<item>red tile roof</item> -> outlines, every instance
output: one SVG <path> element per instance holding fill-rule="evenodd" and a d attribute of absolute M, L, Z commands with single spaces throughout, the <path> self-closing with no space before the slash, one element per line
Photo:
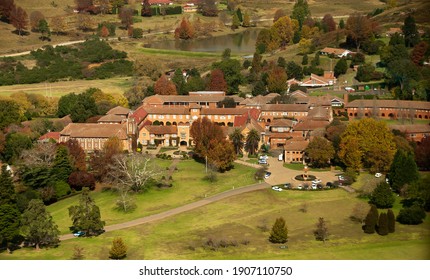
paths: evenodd
<path fill-rule="evenodd" d="M 120 106 L 116 106 L 118 107 L 115 107 L 109 110 L 106 114 L 107 115 L 127 115 L 130 111 L 130 109 Z"/>
<path fill-rule="evenodd" d="M 426 110 L 430 110 L 430 102 L 420 101 L 398 100 L 368 100 L 358 99 L 348 103 L 345 107 L 348 108 L 372 108 L 376 106 L 378 108 L 388 108 L 409 109 Z"/>
<path fill-rule="evenodd" d="M 64 128 L 60 133 L 61 136 L 68 136 L 72 138 L 104 138 L 117 137 L 122 140 L 127 139 L 126 130 L 126 124 L 110 124 L 88 123 L 71 123 Z"/>
<path fill-rule="evenodd" d="M 303 141 L 289 140 L 284 146 L 284 150 L 287 151 L 303 151 L 308 147 L 309 143 L 308 141 Z"/>
<path fill-rule="evenodd" d="M 40 136 L 38 140 L 43 141 L 41 140 L 54 139 L 57 143 L 59 140 L 60 136 L 60 132 L 49 132 L 45 134 L 41 136 Z"/>
<path fill-rule="evenodd" d="M 292 112 L 307 112 L 308 110 L 308 105 L 304 104 L 265 104 L 267 105 L 263 105 L 261 109 L 263 111 L 273 111 Z"/>

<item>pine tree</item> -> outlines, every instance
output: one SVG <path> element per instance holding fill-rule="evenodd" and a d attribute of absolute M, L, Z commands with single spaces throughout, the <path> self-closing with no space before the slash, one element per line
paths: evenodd
<path fill-rule="evenodd" d="M 238 28 L 240 25 L 240 20 L 237 13 L 234 13 L 232 19 L 232 23 L 231 27 L 233 30 Z"/>
<path fill-rule="evenodd" d="M 12 179 L 10 171 L 7 170 L 6 166 L 8 165 L 4 164 L 1 169 L 0 180 L 0 205 L 9 204 L 14 204 L 16 200 L 15 188 Z"/>
<path fill-rule="evenodd" d="M 308 55 L 306 54 L 305 53 L 302 59 L 302 63 L 300 64 L 304 65 L 308 65 Z"/>
<path fill-rule="evenodd" d="M 6 244 L 6 247 L 9 252 L 13 246 L 15 240 L 18 240 L 19 235 L 20 231 L 20 217 L 21 215 L 18 208 L 16 204 L 0 204 L 0 245 Z"/>
<path fill-rule="evenodd" d="M 69 216 L 72 220 L 73 228 L 76 231 L 84 231 L 88 237 L 89 236 L 98 235 L 103 232 L 105 222 L 101 220 L 100 209 L 95 203 L 93 199 L 89 195 L 89 188 L 83 188 L 79 201 L 79 205 L 75 205 L 68 208 L 69 212 Z"/>
<path fill-rule="evenodd" d="M 281 217 L 277 218 L 273 226 L 269 237 L 269 241 L 273 243 L 286 243 L 288 240 L 288 231 L 285 220 Z"/>
<path fill-rule="evenodd" d="M 364 228 L 363 227 L 365 233 L 371 234 L 375 233 L 375 229 L 377 224 L 378 216 L 378 211 L 375 205 L 372 204 L 370 209 L 365 219 L 365 223 Z"/>
<path fill-rule="evenodd" d="M 336 64 L 334 68 L 334 74 L 337 78 L 338 77 L 341 75 L 346 73 L 348 68 L 346 59 L 345 58 L 341 58 Z"/>
<path fill-rule="evenodd" d="M 127 247 L 124 243 L 122 239 L 123 238 L 117 237 L 113 240 L 112 246 L 109 252 L 109 258 L 119 260 L 119 259 L 123 259 L 126 257 L 127 253 Z"/>
<path fill-rule="evenodd" d="M 419 179 L 418 167 L 417 166 L 413 154 L 404 151 L 399 149 L 396 153 L 394 157 L 393 161 L 390 167 L 390 183 L 394 191 L 399 193 L 402 188 L 405 184 L 409 184 Z"/>
<path fill-rule="evenodd" d="M 52 176 L 56 178 L 58 181 L 62 181 L 67 182 L 68 179 L 73 169 L 72 166 L 67 147 L 63 145 L 59 145 L 57 149 L 56 154 L 54 161 L 53 167 L 51 172 Z"/>
<path fill-rule="evenodd" d="M 53 220 L 51 215 L 46 209 L 46 207 L 40 199 L 36 199 L 31 200 L 22 216 L 22 225 L 21 230 L 26 239 L 31 242 L 29 243 L 35 244 L 35 248 L 38 249 L 42 245 L 49 246 L 53 246 L 58 245 L 59 241 L 59 236 L 60 232 L 57 226 Z"/>
<path fill-rule="evenodd" d="M 389 231 L 388 226 L 388 222 L 387 213 L 380 213 L 378 225 L 378 234 L 383 236 L 388 234 Z"/>
<path fill-rule="evenodd" d="M 374 204 L 378 208 L 386 209 L 387 208 L 391 208 L 395 202 L 395 198 L 388 184 L 384 182 L 380 182 L 377 186 L 372 193 L 370 199 L 370 203 Z"/>
<path fill-rule="evenodd" d="M 320 217 L 318 220 L 317 227 L 314 233 L 316 240 L 325 242 L 326 241 L 329 234 L 328 231 L 328 229 L 325 222 L 323 217 Z"/>
<path fill-rule="evenodd" d="M 395 231 L 395 216 L 393 211 L 391 210 L 393 209 L 388 209 L 387 215 L 388 223 L 388 232 L 390 233 L 394 233 Z"/>

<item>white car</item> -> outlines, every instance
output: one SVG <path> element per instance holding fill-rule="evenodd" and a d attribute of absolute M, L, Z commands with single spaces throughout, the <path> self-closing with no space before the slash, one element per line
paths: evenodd
<path fill-rule="evenodd" d="M 272 189 L 272 190 L 280 192 L 281 190 L 282 192 L 282 188 L 277 186 L 273 186 Z"/>
<path fill-rule="evenodd" d="M 383 175 L 380 173 L 376 173 L 375 176 L 377 178 L 379 178 Z"/>
<path fill-rule="evenodd" d="M 311 188 L 315 190 L 317 189 L 317 183 L 312 183 L 312 184 Z"/>
<path fill-rule="evenodd" d="M 270 177 L 271 173 L 272 172 L 266 172 L 265 176 L 263 177 L 266 179 L 268 179 Z"/>
<path fill-rule="evenodd" d="M 316 179 L 311 182 L 316 185 L 317 184 L 322 182 L 321 179 Z"/>

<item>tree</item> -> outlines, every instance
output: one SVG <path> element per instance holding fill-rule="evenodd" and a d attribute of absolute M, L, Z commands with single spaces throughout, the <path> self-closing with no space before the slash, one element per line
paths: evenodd
<path fill-rule="evenodd" d="M 75 170 L 82 171 L 86 171 L 86 156 L 84 151 L 77 140 L 75 139 L 69 139 L 66 143 L 72 163 L 74 171 Z"/>
<path fill-rule="evenodd" d="M 354 13 L 348 18 L 346 24 L 346 28 L 348 35 L 355 43 L 357 50 L 357 52 L 360 48 L 361 43 L 367 40 L 372 34 L 372 30 L 371 23 L 367 17 L 363 15 L 356 13 Z"/>
<path fill-rule="evenodd" d="M 272 243 L 279 243 L 283 244 L 287 242 L 288 240 L 288 230 L 284 218 L 280 217 L 281 218 L 277 218 L 273 226 L 269 237 L 269 241 Z"/>
<path fill-rule="evenodd" d="M 304 65 L 308 65 L 308 56 L 306 52 L 303 56 L 302 61 L 302 63 L 300 64 Z"/>
<path fill-rule="evenodd" d="M 395 198 L 388 184 L 384 182 L 380 182 L 376 187 L 372 193 L 370 197 L 370 203 L 375 205 L 378 208 L 384 208 L 382 209 L 391 208 L 395 202 Z"/>
<path fill-rule="evenodd" d="M 220 126 L 212 122 L 206 117 L 200 118 L 193 122 L 190 130 L 190 134 L 193 139 L 195 147 L 194 151 L 202 158 L 206 157 L 210 148 L 210 144 L 211 140 L 215 141 L 220 142 L 224 139 L 223 133 Z"/>
<path fill-rule="evenodd" d="M 105 26 L 107 25 L 103 25 L 101 29 L 100 30 L 100 36 L 104 38 L 107 38 L 109 35 L 109 29 Z"/>
<path fill-rule="evenodd" d="M 235 108 L 236 106 L 236 102 L 233 98 L 229 97 L 225 97 L 224 99 L 218 102 L 217 103 L 217 107 L 220 108 Z"/>
<path fill-rule="evenodd" d="M 63 17 L 61 16 L 56 16 L 51 19 L 50 24 L 51 27 L 53 32 L 56 33 L 57 36 L 61 34 L 65 34 L 67 29 L 66 29 L 67 27 L 66 22 L 65 22 Z"/>
<path fill-rule="evenodd" d="M 312 166 L 315 167 L 325 167 L 329 165 L 330 165 L 330 161 L 334 156 L 335 152 L 332 144 L 324 138 L 322 137 L 314 137 L 309 143 L 309 144 L 305 151 L 309 158 L 310 158 Z"/>
<path fill-rule="evenodd" d="M 288 78 L 289 79 L 296 78 L 294 79 L 302 80 L 303 78 L 303 70 L 301 66 L 293 61 L 289 61 L 286 65 L 286 70 Z"/>
<path fill-rule="evenodd" d="M 10 17 L 10 21 L 13 26 L 17 29 L 19 36 L 21 36 L 23 31 L 27 29 L 28 25 L 28 16 L 25 10 L 20 7 L 15 7 L 11 12 Z"/>
<path fill-rule="evenodd" d="M 416 65 L 422 66 L 424 62 L 426 54 L 429 48 L 428 42 L 422 41 L 417 44 L 414 47 L 411 54 L 411 59 L 414 63 Z"/>
<path fill-rule="evenodd" d="M 276 21 L 272 26 L 270 29 L 271 41 L 276 47 L 276 48 L 281 47 L 285 47 L 291 40 L 293 36 L 293 26 L 290 17 L 286 16 L 284 16 Z M 269 50 L 273 51 L 274 49 L 273 48 L 269 48 Z"/>
<path fill-rule="evenodd" d="M 74 231 L 84 231 L 86 235 L 84 236 L 90 236 L 102 234 L 105 223 L 101 218 L 99 207 L 95 204 L 94 200 L 90 197 L 88 188 L 83 188 L 81 195 L 79 199 L 79 205 L 70 206 L 68 209 L 69 211 L 69 216 L 72 221 L 72 227 Z"/>
<path fill-rule="evenodd" d="M 223 61 L 213 63 L 212 68 L 213 69 L 219 69 L 223 72 L 225 80 L 226 80 L 227 84 L 227 94 L 231 95 L 237 93 L 239 90 L 239 85 L 241 85 L 244 81 L 243 77 L 241 73 L 241 65 L 239 60 L 233 59 L 227 59 L 225 60 L 221 60 Z"/>
<path fill-rule="evenodd" d="M 154 85 L 154 92 L 155 94 L 164 95 L 177 95 L 176 87 L 174 83 L 168 80 L 167 76 L 163 74 L 156 82 Z"/>
<path fill-rule="evenodd" d="M 325 242 L 328 238 L 329 232 L 328 233 L 328 228 L 326 225 L 326 223 L 323 217 L 321 217 L 318 219 L 318 223 L 316 225 L 317 227 L 314 233 L 316 240 Z"/>
<path fill-rule="evenodd" d="M 336 30 L 336 24 L 334 20 L 332 15 L 330 14 L 325 14 L 322 20 L 322 25 L 324 32 L 331 32 Z"/>
<path fill-rule="evenodd" d="M 395 231 L 395 216 L 393 211 L 391 210 L 393 209 L 388 209 L 387 213 L 388 227 L 388 233 L 394 233 Z"/>
<path fill-rule="evenodd" d="M 227 90 L 227 83 L 225 79 L 224 78 L 224 74 L 222 70 L 219 69 L 215 69 L 211 71 L 210 80 L 207 89 L 210 91 L 222 91 L 226 92 Z"/>
<path fill-rule="evenodd" d="M 11 172 L 7 169 L 7 165 L 3 164 L 1 168 L 0 181 L 0 205 L 8 204 L 12 204 L 16 203 L 16 198 L 15 187 L 12 178 Z"/>
<path fill-rule="evenodd" d="M 254 96 L 261 95 L 266 95 L 267 93 L 266 85 L 265 85 L 263 81 L 259 80 L 254 84 L 254 86 L 252 91 L 252 95 Z"/>
<path fill-rule="evenodd" d="M 32 146 L 32 142 L 30 137 L 22 133 L 9 133 L 6 137 L 6 143 L 4 152 L 3 157 L 8 163 L 11 163 L 18 159 L 23 151 L 26 150 L 30 149 Z"/>
<path fill-rule="evenodd" d="M 402 224 L 413 225 L 417 225 L 422 223 L 426 216 L 426 214 L 424 210 L 421 206 L 415 204 L 410 207 L 404 207 L 400 210 L 398 215 L 397 217 L 397 221 Z"/>
<path fill-rule="evenodd" d="M 125 7 L 121 7 L 120 10 L 119 15 L 118 15 L 122 25 L 123 25 L 124 29 L 128 29 L 132 24 L 133 26 L 133 16 L 134 12 L 133 8 Z"/>
<path fill-rule="evenodd" d="M 30 15 L 30 21 L 31 31 L 39 31 L 38 26 L 39 28 L 39 21 L 46 18 L 44 16 L 40 11 L 32 11 Z"/>
<path fill-rule="evenodd" d="M 275 66 L 270 70 L 267 81 L 267 85 L 269 92 L 282 93 L 286 92 L 287 86 L 287 75 L 284 68 L 277 66 Z"/>
<path fill-rule="evenodd" d="M 415 151 L 416 163 L 420 168 L 425 170 L 430 168 L 430 137 L 427 137 L 422 140 L 420 144 L 415 147 Z"/>
<path fill-rule="evenodd" d="M 77 17 L 77 21 L 76 22 L 77 28 L 85 32 L 88 31 L 94 30 L 96 24 L 93 18 L 87 13 L 79 13 Z"/>
<path fill-rule="evenodd" d="M 146 17 L 151 17 L 152 15 L 151 6 L 149 2 L 149 0 L 144 0 L 142 3 L 141 16 Z"/>
<path fill-rule="evenodd" d="M 109 258 L 118 260 L 120 259 L 124 259 L 127 255 L 127 247 L 123 241 L 121 237 L 115 237 L 113 241 L 112 246 L 109 252 Z"/>
<path fill-rule="evenodd" d="M 75 171 L 70 174 L 70 175 L 67 181 L 71 188 L 77 191 L 79 191 L 83 189 L 84 188 L 89 188 L 90 190 L 94 190 L 95 188 L 95 180 L 94 175 L 85 171 Z"/>
<path fill-rule="evenodd" d="M 50 40 L 51 32 L 48 24 L 46 20 L 45 19 L 41 19 L 43 20 L 40 20 L 38 25 L 38 29 L 41 34 L 42 40 L 46 39 Z"/>
<path fill-rule="evenodd" d="M 19 242 L 20 232 L 20 220 L 21 214 L 16 204 L 12 204 L 0 203 L 0 245 L 6 245 L 7 251 L 11 252 L 12 245 Z"/>
<path fill-rule="evenodd" d="M 341 58 L 336 64 L 334 68 L 334 73 L 335 77 L 339 77 L 341 75 L 346 74 L 348 68 L 347 61 L 345 58 Z"/>
<path fill-rule="evenodd" d="M 240 24 L 240 20 L 237 13 L 234 13 L 232 17 L 232 22 L 231 27 L 233 30 L 239 28 Z"/>
<path fill-rule="evenodd" d="M 250 27 L 251 25 L 251 21 L 250 16 L 247 11 L 246 13 L 245 11 L 243 18 L 242 26 L 245 27 Z"/>
<path fill-rule="evenodd" d="M 231 134 L 230 133 L 229 138 L 233 145 L 235 149 L 237 155 L 239 155 L 244 147 L 244 140 L 245 138 L 241 132 L 242 131 L 238 128 L 235 128 Z"/>
<path fill-rule="evenodd" d="M 192 24 L 191 24 L 187 18 L 183 17 L 181 22 L 179 26 L 175 29 L 175 38 L 177 39 L 181 39 L 186 40 L 194 38 L 195 34 L 195 31 Z"/>
<path fill-rule="evenodd" d="M 91 155 L 90 160 L 90 167 L 92 172 L 97 180 L 101 181 L 107 177 L 107 176 L 112 170 L 110 169 L 114 161 L 114 156 L 118 155 L 118 154 L 122 153 L 123 149 L 121 141 L 116 137 L 110 137 L 105 143 L 101 151 L 95 151 L 93 155 Z"/>
<path fill-rule="evenodd" d="M 370 209 L 365 219 L 365 223 L 363 227 L 365 233 L 371 234 L 375 233 L 375 231 L 378 219 L 378 211 L 375 205 L 372 204 Z"/>
<path fill-rule="evenodd" d="M 233 163 L 236 158 L 235 150 L 232 144 L 224 139 L 220 140 L 222 141 L 212 140 L 210 142 L 210 147 L 208 151 L 207 157 L 208 163 L 221 173 L 232 168 L 233 167 Z"/>
<path fill-rule="evenodd" d="M 378 234 L 383 236 L 387 235 L 389 231 L 388 230 L 388 222 L 387 213 L 380 213 L 379 217 L 378 226 L 377 228 Z"/>
<path fill-rule="evenodd" d="M 21 119 L 20 110 L 18 103 L 14 101 L 10 100 L 0 100 L 0 130 L 3 130 L 11 124 L 18 123 L 19 123 Z"/>
<path fill-rule="evenodd" d="M 403 27 L 402 25 L 402 30 L 405 40 L 405 46 L 408 47 L 413 47 L 420 42 L 420 38 L 418 30 L 415 22 L 415 18 L 410 14 L 405 18 L 404 23 Z"/>
<path fill-rule="evenodd" d="M 85 258 L 83 253 L 84 249 L 83 247 L 75 246 L 73 249 L 74 252 L 71 258 L 73 260 L 81 260 L 85 259 Z"/>
<path fill-rule="evenodd" d="M 405 184 L 410 184 L 419 179 L 418 167 L 415 162 L 413 154 L 407 153 L 401 150 L 398 150 L 395 155 L 392 163 L 390 169 L 389 176 L 390 180 L 390 184 L 394 191 L 395 190 L 398 194 Z"/>
<path fill-rule="evenodd" d="M 202 14 L 202 15 L 210 17 L 215 17 L 218 15 L 218 11 L 217 7 L 216 2 L 215 0 L 201 0 L 203 1 L 199 1 L 199 8 Z"/>
<path fill-rule="evenodd" d="M 4 20 L 5 22 L 9 23 L 11 19 L 10 20 L 11 14 L 12 12 L 15 7 L 15 5 L 14 0 L 2 0 L 4 1 L 0 1 L 0 19 Z"/>
<path fill-rule="evenodd" d="M 245 149 L 250 155 L 254 155 L 256 152 L 257 151 L 260 140 L 260 135 L 258 131 L 254 129 L 251 129 L 248 133 L 246 137 Z"/>
<path fill-rule="evenodd" d="M 60 241 L 59 236 L 60 232 L 52 217 L 41 200 L 37 199 L 32 199 L 29 204 L 22 216 L 22 225 L 21 230 L 26 240 L 33 244 L 37 250 L 42 246 L 54 246 L 58 245 Z"/>
<path fill-rule="evenodd" d="M 363 166 L 370 169 L 373 172 L 381 172 L 388 171 L 394 156 L 396 149 L 392 133 L 387 127 L 386 123 L 382 121 L 378 121 L 371 118 L 365 118 L 358 121 L 350 122 L 345 131 L 341 136 L 341 140 L 339 145 L 340 149 L 338 154 L 341 161 L 348 167 L 358 170 Z"/>
<path fill-rule="evenodd" d="M 294 5 L 291 17 L 292 19 L 296 19 L 299 23 L 300 30 L 302 27 L 306 19 L 311 16 L 311 13 L 308 4 L 306 0 L 298 0 Z"/>
<path fill-rule="evenodd" d="M 362 202 L 358 202 L 360 203 L 356 203 L 352 211 L 352 213 L 350 217 L 351 219 L 359 222 L 363 224 L 365 220 L 368 213 L 369 213 L 370 207 L 368 203 Z"/>
<path fill-rule="evenodd" d="M 72 166 L 67 147 L 63 145 L 59 145 L 57 149 L 56 154 L 52 168 L 51 174 L 53 174 L 51 176 L 56 178 L 56 180 L 61 181 L 67 182 L 67 181 L 69 177 L 72 172 Z"/>
<path fill-rule="evenodd" d="M 273 20 L 273 22 L 275 22 L 279 19 L 287 15 L 285 11 L 286 10 L 281 9 L 277 9 L 275 12 Z"/>
<path fill-rule="evenodd" d="M 58 117 L 63 117 L 69 114 L 73 122 L 85 122 L 89 118 L 98 114 L 98 110 L 93 96 L 94 88 L 91 88 L 83 93 L 79 94 L 72 93 L 62 96 L 59 100 L 58 105 L 58 109 L 57 113 Z"/>
<path fill-rule="evenodd" d="M 256 47 L 256 53 L 261 54 L 266 52 L 267 48 L 267 47 L 270 43 L 271 39 L 271 33 L 270 29 L 263 28 L 259 33 L 257 37 L 255 45 Z"/>
<path fill-rule="evenodd" d="M 391 84 L 396 86 L 400 86 L 400 90 L 402 94 L 402 99 L 412 99 L 412 87 L 413 81 L 417 81 L 421 80 L 421 74 L 417 66 L 410 60 L 406 58 L 401 59 L 390 62 L 387 66 L 387 75 Z"/>

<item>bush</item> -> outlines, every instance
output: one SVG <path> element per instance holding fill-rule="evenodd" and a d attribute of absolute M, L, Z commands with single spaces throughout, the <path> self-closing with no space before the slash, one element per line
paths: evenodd
<path fill-rule="evenodd" d="M 137 38 L 142 38 L 143 36 L 143 30 L 140 28 L 134 28 L 132 32 L 132 38 L 139 39 Z"/>
<path fill-rule="evenodd" d="M 418 205 L 413 205 L 413 206 L 406 208 L 402 208 L 399 213 L 397 217 L 397 221 L 402 224 L 413 225 L 421 224 L 426 216 L 426 214 L 423 208 Z"/>
<path fill-rule="evenodd" d="M 384 208 L 382 209 L 390 208 L 392 207 L 395 201 L 395 199 L 394 195 L 391 190 L 389 185 L 387 183 L 383 182 L 381 184 L 380 182 L 372 193 L 370 199 L 370 203 L 376 205 L 378 209 L 379 208 Z"/>
<path fill-rule="evenodd" d="M 54 184 L 54 188 L 57 198 L 60 198 L 67 195 L 71 193 L 71 190 L 70 185 L 63 181 L 56 181 Z"/>
<path fill-rule="evenodd" d="M 281 217 L 277 218 L 273 226 L 269 237 L 269 241 L 273 243 L 280 243 L 282 244 L 287 242 L 288 240 L 288 231 L 285 220 Z"/>

